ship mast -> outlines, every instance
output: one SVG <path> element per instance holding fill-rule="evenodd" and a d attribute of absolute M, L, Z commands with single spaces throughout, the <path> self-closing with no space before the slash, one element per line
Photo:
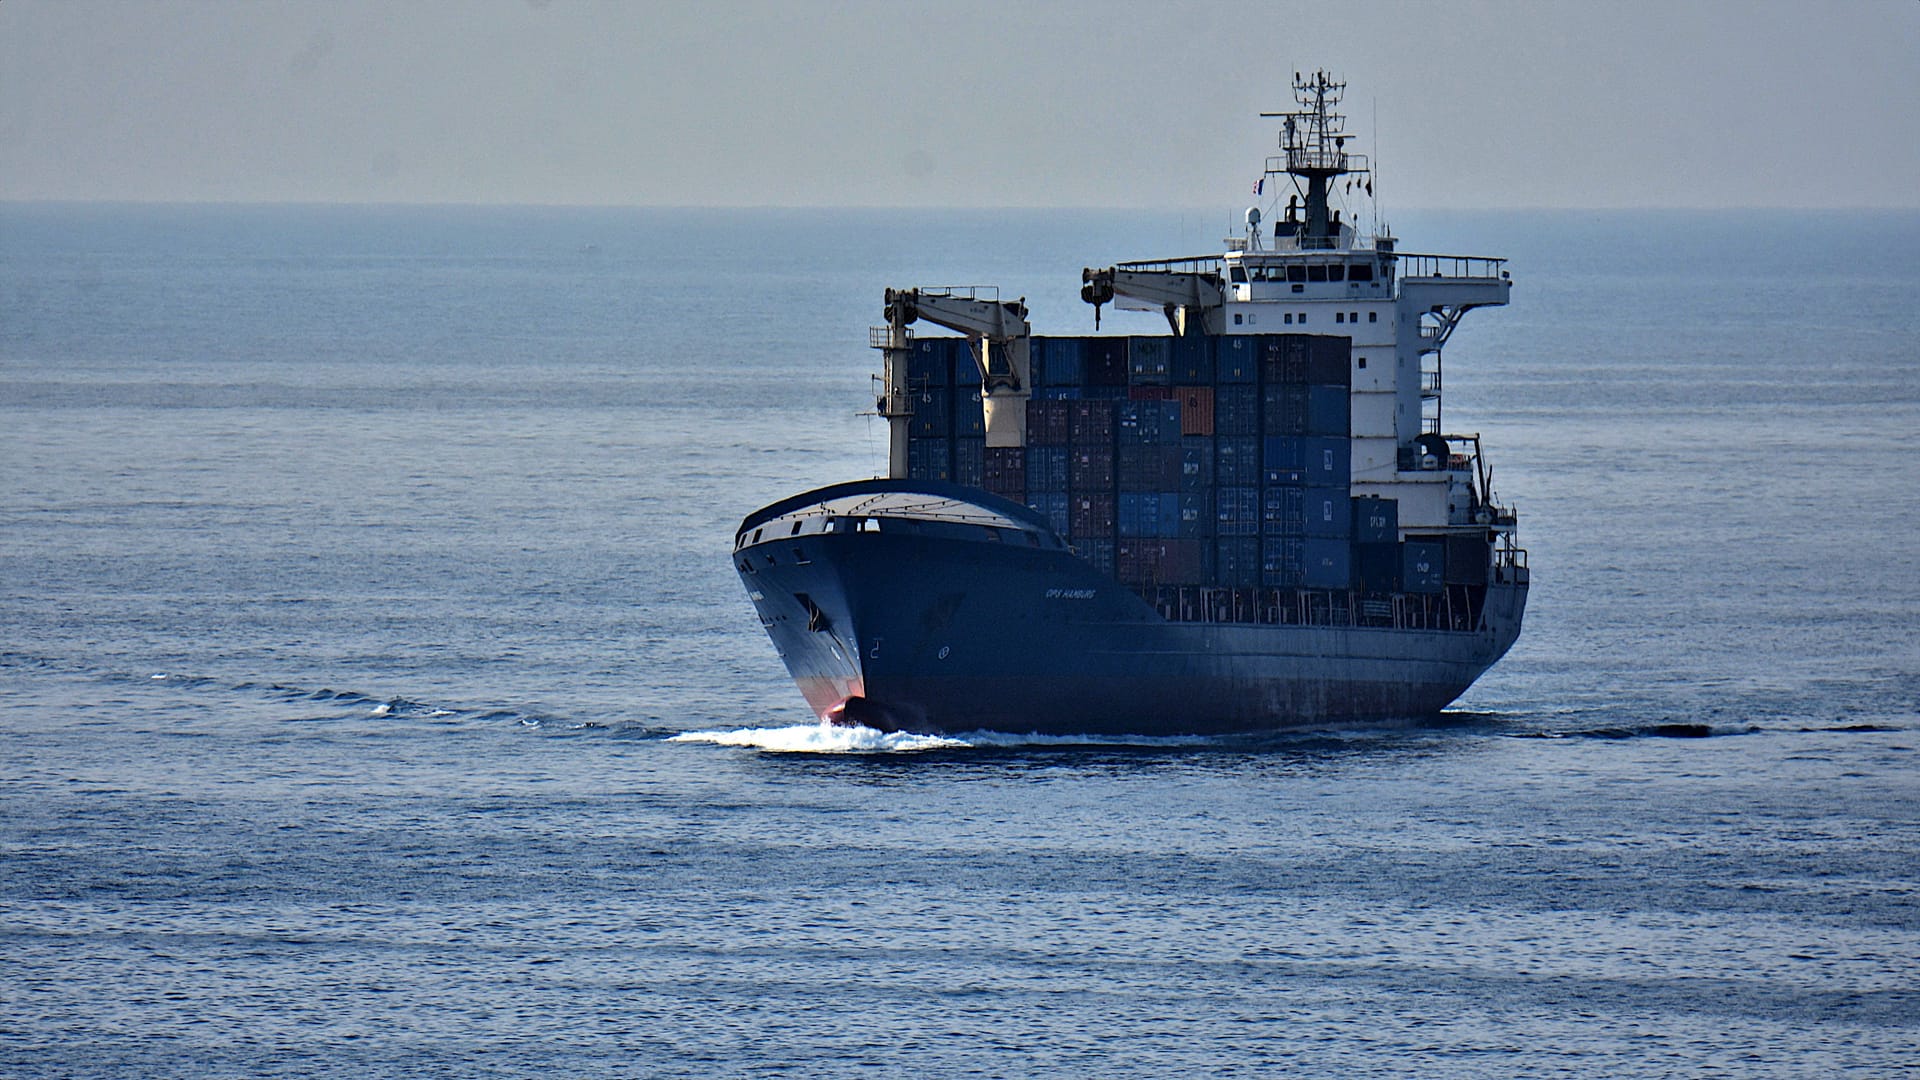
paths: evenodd
<path fill-rule="evenodd" d="M 1305 78 L 1296 72 L 1293 87 L 1299 111 L 1260 115 L 1284 120 L 1279 140 L 1284 156 L 1269 157 L 1266 166 L 1266 175 L 1290 175 L 1297 195 L 1304 200 L 1303 217 L 1297 215 L 1295 200 L 1290 197 L 1285 220 L 1276 224 L 1276 235 L 1294 234 L 1301 249 L 1332 249 L 1339 246 L 1341 228 L 1329 206 L 1330 187 L 1337 177 L 1369 173 L 1366 157 L 1345 152 L 1344 115 L 1337 112 L 1347 83 L 1330 79 L 1322 69 Z"/>

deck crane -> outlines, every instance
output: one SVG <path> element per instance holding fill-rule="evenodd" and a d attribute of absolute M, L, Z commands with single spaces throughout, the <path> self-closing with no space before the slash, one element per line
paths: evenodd
<path fill-rule="evenodd" d="M 872 328 L 869 344 L 883 351 L 883 389 L 876 409 L 890 424 L 889 477 L 907 479 L 909 427 L 915 395 L 908 372 L 913 338 L 907 326 L 920 319 L 963 334 L 968 340 L 980 381 L 985 418 L 985 445 L 989 447 L 1020 447 L 1025 445 L 1027 403 L 1031 395 L 1030 326 L 1024 301 L 1001 301 L 993 287 L 888 289 L 885 293 L 886 326 Z"/>

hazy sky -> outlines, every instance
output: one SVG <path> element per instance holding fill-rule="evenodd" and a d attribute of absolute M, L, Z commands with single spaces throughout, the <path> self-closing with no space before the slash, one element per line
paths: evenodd
<path fill-rule="evenodd" d="M 1290 73 L 1321 66 L 1350 80 L 1347 110 L 1362 151 L 1379 150 L 1381 196 L 1388 207 L 1920 206 L 1920 0 L 1772 3 L 1507 3 L 955 2 L 627 2 L 493 0 L 278 3 L 0 0 L 0 199 L 472 202 L 692 205 L 1141 206 L 1215 208 L 1244 204 L 1275 133 L 1256 113 L 1289 105 Z"/>

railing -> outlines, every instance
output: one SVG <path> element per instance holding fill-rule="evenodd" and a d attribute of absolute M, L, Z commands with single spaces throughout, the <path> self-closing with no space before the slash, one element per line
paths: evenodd
<path fill-rule="evenodd" d="M 1217 256 L 1195 256 L 1160 260 L 1148 260 L 1116 263 L 1116 269 L 1124 271 L 1211 274 L 1218 276 L 1222 274 L 1222 260 Z"/>
<path fill-rule="evenodd" d="M 869 331 L 869 343 L 871 348 L 880 349 L 892 348 L 892 328 L 888 326 L 870 326 Z M 910 346 L 915 336 L 913 331 L 908 328 L 902 328 L 903 344 Z"/>
<path fill-rule="evenodd" d="M 1499 258 L 1401 253 L 1397 255 L 1398 273 L 1402 280 L 1424 278 L 1479 280 L 1500 280 L 1505 274 L 1505 259 Z"/>
<path fill-rule="evenodd" d="M 1473 587 L 1451 584 L 1436 594 L 1405 593 L 1371 597 L 1349 590 L 1327 590 L 1177 586 L 1148 587 L 1138 590 L 1162 617 L 1171 621 L 1242 625 L 1346 627 L 1469 632 L 1479 629 L 1485 593 L 1476 596 Z"/>
<path fill-rule="evenodd" d="M 957 286 L 920 286 L 914 291 L 929 297 L 944 297 L 994 303 L 999 303 L 999 287 L 991 285 L 959 285 Z"/>
<path fill-rule="evenodd" d="M 1439 397 L 1442 391 L 1442 373 L 1438 370 L 1422 370 L 1421 375 L 1421 392 L 1423 397 Z"/>

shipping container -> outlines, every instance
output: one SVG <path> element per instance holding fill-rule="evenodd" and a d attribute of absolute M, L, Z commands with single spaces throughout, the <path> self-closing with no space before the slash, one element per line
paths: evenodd
<path fill-rule="evenodd" d="M 1309 437 L 1302 440 L 1306 484 L 1313 486 L 1347 486 L 1350 482 L 1350 443 L 1347 439 L 1331 437 Z"/>
<path fill-rule="evenodd" d="M 1270 437 L 1279 435 L 1298 436 L 1306 434 L 1308 425 L 1308 402 L 1306 386 L 1293 384 L 1271 385 L 1261 387 L 1262 401 L 1262 421 L 1265 434 Z"/>
<path fill-rule="evenodd" d="M 1066 402 L 1053 400 L 1030 400 L 1027 409 L 1027 443 L 1032 446 L 1064 446 L 1068 444 L 1068 420 L 1069 406 Z"/>
<path fill-rule="evenodd" d="M 1351 338 L 1315 335 L 1306 339 L 1311 342 L 1306 381 L 1311 384 L 1334 385 L 1351 388 Z"/>
<path fill-rule="evenodd" d="M 1182 436 L 1210 436 L 1215 434 L 1215 393 L 1212 387 L 1200 386 L 1185 386 L 1176 388 L 1175 395 L 1181 406 L 1180 423 Z"/>
<path fill-rule="evenodd" d="M 1265 486 L 1299 486 L 1306 482 L 1305 458 L 1306 450 L 1304 440 L 1297 436 L 1269 436 L 1262 440 L 1262 463 L 1259 481 Z"/>
<path fill-rule="evenodd" d="M 966 438 L 985 436 L 984 411 L 981 388 L 977 385 L 958 385 L 954 391 L 954 433 L 956 437 Z"/>
<path fill-rule="evenodd" d="M 1180 435 L 1180 403 L 1169 400 L 1136 401 L 1130 400 L 1120 404 L 1116 411 L 1115 425 L 1117 438 L 1121 444 L 1154 445 L 1170 445 L 1176 443 Z"/>
<path fill-rule="evenodd" d="M 927 337 L 914 340 L 908 356 L 908 378 L 910 387 L 916 389 L 949 388 L 954 382 L 954 359 L 956 346 L 964 347 L 964 339 L 949 337 Z"/>
<path fill-rule="evenodd" d="M 1072 546 L 1077 554 L 1100 572 L 1110 575 L 1114 574 L 1114 563 L 1115 541 L 1107 536 L 1082 540 L 1076 538 Z"/>
<path fill-rule="evenodd" d="M 1027 447 L 1027 483 L 1030 491 L 1065 493 L 1069 487 L 1068 449 L 1063 446 Z"/>
<path fill-rule="evenodd" d="M 1111 538 L 1116 530 L 1114 494 L 1101 492 L 1074 492 L 1068 498 L 1070 532 L 1076 544 L 1083 539 Z"/>
<path fill-rule="evenodd" d="M 1091 386 L 1125 387 L 1128 380 L 1127 339 L 1123 337 L 1089 337 L 1081 339 L 1084 369 L 1084 385 Z"/>
<path fill-rule="evenodd" d="M 1069 496 L 1063 491 L 1057 492 L 1030 492 L 1025 502 L 1028 506 L 1046 517 L 1052 530 L 1062 538 L 1071 535 L 1069 508 Z"/>
<path fill-rule="evenodd" d="M 1160 567 L 1160 582 L 1164 584 L 1201 585 L 1213 582 L 1213 545 L 1210 540 L 1198 538 L 1182 538 L 1165 541 L 1162 549 Z"/>
<path fill-rule="evenodd" d="M 1175 397 L 1173 390 L 1170 386 L 1158 385 L 1136 385 L 1127 387 L 1127 398 L 1131 401 L 1160 401 L 1171 400 Z"/>
<path fill-rule="evenodd" d="M 1301 335 L 1269 335 L 1265 340 L 1262 363 L 1262 380 L 1269 385 L 1304 385 L 1307 380 L 1307 372 L 1310 349 L 1309 339 Z"/>
<path fill-rule="evenodd" d="M 1229 588 L 1252 588 L 1262 584 L 1261 540 L 1257 537 L 1223 536 L 1216 541 L 1215 572 L 1213 579 L 1218 586 Z"/>
<path fill-rule="evenodd" d="M 1114 441 L 1114 404 L 1106 401 L 1079 401 L 1069 403 L 1069 445 L 1074 448 L 1112 448 Z"/>
<path fill-rule="evenodd" d="M 1481 533 L 1466 534 L 1454 533 L 1446 537 L 1445 580 L 1446 584 L 1481 585 L 1487 584 L 1492 553 L 1490 535 Z"/>
<path fill-rule="evenodd" d="M 1375 593 L 1391 593 L 1400 591 L 1403 555 L 1400 544 L 1396 542 L 1356 542 L 1353 546 L 1353 587 Z"/>
<path fill-rule="evenodd" d="M 1347 540 L 1318 537 L 1308 537 L 1303 541 L 1302 582 L 1303 587 L 1318 589 L 1347 589 L 1351 583 L 1351 549 Z"/>
<path fill-rule="evenodd" d="M 1069 489 L 1078 492 L 1111 491 L 1116 485 L 1114 451 L 1111 447 L 1093 448 L 1071 448 L 1068 456 Z"/>
<path fill-rule="evenodd" d="M 1166 337 L 1133 337 L 1128 340 L 1127 347 L 1129 382 L 1137 384 L 1168 384 L 1170 372 L 1170 339 Z"/>
<path fill-rule="evenodd" d="M 1305 519 L 1305 489 L 1293 486 L 1273 486 L 1262 489 L 1262 533 L 1270 535 L 1300 535 L 1304 533 Z"/>
<path fill-rule="evenodd" d="M 1298 537 L 1270 536 L 1261 540 L 1261 583 L 1270 587 L 1297 588 L 1302 584 L 1305 557 L 1304 550 L 1304 540 Z"/>
<path fill-rule="evenodd" d="M 1445 543 L 1438 539 L 1409 540 L 1403 545 L 1402 586 L 1409 593 L 1437 593 L 1443 591 L 1444 577 Z"/>
<path fill-rule="evenodd" d="M 1352 515 L 1349 492 L 1345 486 L 1335 487 L 1309 487 L 1303 489 L 1304 534 L 1315 537 L 1349 539 L 1352 532 Z"/>
<path fill-rule="evenodd" d="M 983 486 L 996 493 L 1004 494 L 1010 490 L 1019 492 L 1014 497 L 1017 502 L 1024 494 L 1026 485 L 1025 476 L 1025 464 L 1027 451 L 1026 447 L 986 447 L 984 451 L 983 470 Z"/>
<path fill-rule="evenodd" d="M 1249 436 L 1259 434 L 1260 414 L 1259 388 L 1250 384 L 1225 384 L 1217 387 L 1215 393 L 1214 420 L 1216 434 L 1224 436 Z"/>
<path fill-rule="evenodd" d="M 1352 499 L 1353 515 L 1353 538 L 1356 543 L 1370 544 L 1397 541 L 1398 534 L 1397 500 L 1381 498 L 1374 496 L 1359 496 Z"/>
<path fill-rule="evenodd" d="M 1220 535 L 1257 535 L 1260 530 L 1261 503 L 1259 487 L 1217 487 L 1215 494 L 1215 512 L 1216 532 Z"/>
<path fill-rule="evenodd" d="M 1031 339 L 1029 358 L 1035 386 L 1078 389 L 1084 382 L 1081 340 L 1076 337 L 1045 337 Z"/>
<path fill-rule="evenodd" d="M 1048 387 L 1037 387 L 1034 392 L 1034 399 L 1063 401 L 1072 400 L 1080 400 L 1084 395 L 1083 388 L 1075 386 Z"/>
<path fill-rule="evenodd" d="M 1218 437 L 1214 444 L 1216 483 L 1221 486 L 1257 486 L 1261 481 L 1261 447 L 1259 438 L 1249 436 L 1241 437 Z"/>
<path fill-rule="evenodd" d="M 1308 435 L 1347 437 L 1350 431 L 1350 407 L 1349 392 L 1346 387 L 1331 385 L 1310 385 L 1306 392 L 1307 412 L 1306 425 Z"/>
<path fill-rule="evenodd" d="M 908 470 L 910 479 L 947 481 L 952 479 L 952 457 L 950 441 L 944 437 L 930 438 L 910 438 L 908 445 Z"/>
<path fill-rule="evenodd" d="M 1211 489 L 1214 481 L 1214 440 L 1209 437 L 1182 437 L 1179 450 L 1180 454 L 1179 486 L 1183 490 L 1189 491 Z"/>
<path fill-rule="evenodd" d="M 911 395 L 913 413 L 909 423 L 909 437 L 922 438 L 946 438 L 951 430 L 951 390 L 945 386 L 937 388 L 924 388 Z"/>
<path fill-rule="evenodd" d="M 1254 384 L 1258 381 L 1259 361 L 1259 338 L 1246 335 L 1224 335 L 1215 338 L 1215 384 Z"/>
<path fill-rule="evenodd" d="M 954 439 L 953 481 L 957 483 L 973 487 L 982 487 L 984 476 L 984 439 L 967 437 Z"/>
<path fill-rule="evenodd" d="M 1204 538 L 1213 536 L 1215 528 L 1211 491 L 1185 491 L 1178 494 L 1178 535 L 1185 538 Z"/>
<path fill-rule="evenodd" d="M 1170 372 L 1172 381 L 1185 384 L 1213 384 L 1215 378 L 1213 338 L 1200 334 L 1189 334 L 1170 338 Z"/>
<path fill-rule="evenodd" d="M 1121 442 L 1116 451 L 1116 487 L 1122 492 L 1141 492 L 1158 490 L 1163 486 L 1161 476 L 1160 447 Z"/>

